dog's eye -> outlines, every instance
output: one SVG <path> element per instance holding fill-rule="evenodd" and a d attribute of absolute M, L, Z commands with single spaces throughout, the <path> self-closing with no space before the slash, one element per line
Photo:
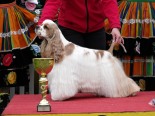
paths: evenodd
<path fill-rule="evenodd" d="M 44 25 L 43 28 L 45 29 L 49 29 L 47 25 Z"/>

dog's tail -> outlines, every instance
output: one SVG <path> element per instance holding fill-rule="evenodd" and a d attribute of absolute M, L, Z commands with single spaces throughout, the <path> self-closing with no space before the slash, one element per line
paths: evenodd
<path fill-rule="evenodd" d="M 110 48 L 108 50 L 112 55 L 113 53 L 114 47 L 115 47 L 117 43 L 116 42 L 112 42 Z M 126 50 L 124 45 L 121 43 L 120 44 L 122 47 L 125 53 L 127 53 L 127 50 Z"/>

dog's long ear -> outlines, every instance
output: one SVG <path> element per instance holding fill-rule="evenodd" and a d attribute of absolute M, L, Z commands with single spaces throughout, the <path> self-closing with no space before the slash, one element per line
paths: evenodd
<path fill-rule="evenodd" d="M 52 40 L 52 44 L 51 42 L 52 46 L 52 49 L 54 53 L 54 58 L 56 63 L 58 63 L 62 61 L 64 57 L 64 46 L 62 41 L 60 37 L 60 33 L 59 29 L 56 24 L 53 24 L 53 27 L 55 36 Z"/>
<path fill-rule="evenodd" d="M 45 49 L 47 45 L 47 40 L 44 39 L 41 44 L 40 46 L 41 50 L 41 57 L 46 57 L 46 53 L 45 55 L 46 52 Z"/>

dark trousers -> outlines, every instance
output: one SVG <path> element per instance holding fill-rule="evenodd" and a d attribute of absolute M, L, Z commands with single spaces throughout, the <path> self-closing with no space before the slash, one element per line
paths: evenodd
<path fill-rule="evenodd" d="M 69 29 L 65 27 L 63 27 L 59 25 L 59 27 L 62 32 L 62 33 L 67 40 L 74 43 L 75 44 L 79 45 L 80 46 L 94 49 L 98 49 L 105 50 L 106 48 L 106 37 L 104 28 L 101 29 L 93 32 L 87 33 L 83 33 L 75 31 L 71 29 Z"/>

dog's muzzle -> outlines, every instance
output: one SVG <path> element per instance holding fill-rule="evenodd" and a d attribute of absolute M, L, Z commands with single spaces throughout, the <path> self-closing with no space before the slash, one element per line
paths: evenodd
<path fill-rule="evenodd" d="M 35 33 L 37 33 L 37 30 L 41 27 L 38 25 L 36 25 L 35 29 Z"/>

